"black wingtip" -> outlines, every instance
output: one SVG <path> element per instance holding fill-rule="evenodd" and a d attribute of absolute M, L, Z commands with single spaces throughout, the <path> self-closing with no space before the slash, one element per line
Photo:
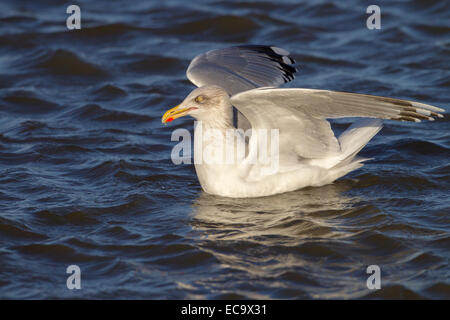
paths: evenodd
<path fill-rule="evenodd" d="M 291 81 L 295 78 L 295 74 L 298 70 L 293 66 L 297 63 L 290 55 L 290 53 L 284 49 L 271 45 L 272 46 L 262 45 L 243 45 L 238 47 L 242 49 L 249 50 L 257 52 L 262 53 L 267 56 L 268 59 L 273 61 L 278 64 L 278 68 L 282 71 L 283 75 L 283 79 L 285 83 Z"/>

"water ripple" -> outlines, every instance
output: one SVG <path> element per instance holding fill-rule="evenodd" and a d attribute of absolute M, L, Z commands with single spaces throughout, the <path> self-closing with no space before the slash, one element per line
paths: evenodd
<path fill-rule="evenodd" d="M 192 132 L 192 121 L 184 118 L 165 128 L 159 120 L 169 106 L 177 105 L 193 87 L 185 77 L 185 69 L 195 55 L 208 50 L 247 43 L 276 45 L 290 50 L 299 65 L 298 78 L 288 86 L 350 91 L 416 100 L 448 109 L 449 81 L 448 1 L 419 1 L 382 3 L 382 30 L 367 30 L 365 7 L 358 2 L 269 2 L 260 0 L 191 2 L 173 0 L 162 2 L 117 0 L 113 5 L 104 1 L 79 1 L 82 12 L 82 30 L 66 30 L 64 10 L 47 2 L 39 4 L 5 0 L 0 16 L 0 110 L 0 298 L 25 299 L 59 298 L 129 299 L 249 299 L 400 299 L 449 299 L 450 293 L 448 278 L 450 159 L 449 113 L 437 121 L 414 124 L 386 121 L 383 129 L 360 154 L 370 159 L 365 166 L 332 184 L 259 199 L 230 199 L 211 196 L 201 191 L 193 165 L 174 165 L 170 159 L 171 148 L 179 142 L 170 140 L 173 128 L 187 128 Z M 82 269 L 83 287 L 81 295 L 65 288 L 66 267 L 75 263 Z M 379 264 L 382 274 L 382 290 L 367 290 L 367 265 Z M 333 121 L 333 129 L 341 133 L 350 123 L 346 120 Z"/>

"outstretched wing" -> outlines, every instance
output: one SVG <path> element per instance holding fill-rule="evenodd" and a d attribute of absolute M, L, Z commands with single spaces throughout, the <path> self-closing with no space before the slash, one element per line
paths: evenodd
<path fill-rule="evenodd" d="M 294 88 L 279 89 L 275 88 L 263 88 L 237 94 L 231 98 L 232 103 L 242 112 L 246 114 L 243 109 L 254 108 L 259 105 L 270 106 L 274 106 L 282 104 L 286 108 L 300 111 L 309 116 L 325 118 L 362 117 L 419 122 L 422 120 L 433 120 L 437 117 L 444 117 L 438 112 L 445 112 L 444 109 L 421 103 L 410 101 L 377 96 L 361 94 L 325 90 Z"/>
<path fill-rule="evenodd" d="M 260 87 L 272 86 L 275 87 L 292 80 L 296 69 L 292 66 L 295 62 L 289 55 L 289 51 L 273 46 L 251 45 L 245 45 L 213 50 L 197 56 L 191 62 L 186 73 L 189 80 L 198 87 L 206 85 L 217 85 L 223 88 L 231 95 L 244 91 Z"/>
<path fill-rule="evenodd" d="M 305 158 L 325 158 L 337 153 L 340 149 L 339 144 L 326 118 L 359 117 L 375 118 L 418 122 L 423 119 L 432 120 L 436 117 L 443 117 L 438 113 L 445 110 L 429 105 L 403 100 L 360 94 L 310 89 L 299 89 L 259 88 L 237 94 L 231 97 L 231 102 L 250 122 L 253 129 L 279 129 L 280 153 L 280 161 L 297 156 Z"/>
<path fill-rule="evenodd" d="M 217 85 L 223 88 L 228 92 L 230 96 L 240 92 L 260 87 L 276 87 L 294 79 L 297 69 L 292 65 L 296 63 L 286 50 L 274 46 L 252 45 L 238 46 L 213 50 L 197 56 L 191 62 L 186 73 L 189 80 L 198 87 L 206 85 Z M 250 128 L 248 120 L 238 111 L 236 127 L 246 130 Z"/>

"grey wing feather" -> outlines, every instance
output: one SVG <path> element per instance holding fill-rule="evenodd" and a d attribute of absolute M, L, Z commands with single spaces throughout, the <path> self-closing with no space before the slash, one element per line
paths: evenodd
<path fill-rule="evenodd" d="M 299 156 L 305 158 L 315 158 L 328 157 L 338 153 L 340 147 L 326 118 L 359 117 L 387 119 L 405 121 L 411 121 L 432 120 L 436 117 L 443 117 L 439 112 L 444 112 L 445 110 L 429 105 L 410 101 L 360 94 L 310 89 L 259 88 L 243 92 L 231 97 L 231 102 L 250 122 L 253 129 L 279 129 L 280 153 L 280 164 L 284 160 L 288 162 L 294 156 Z"/>
<path fill-rule="evenodd" d="M 301 111 L 310 116 L 324 118 L 363 117 L 405 121 L 410 121 L 419 122 L 422 120 L 433 120 L 437 117 L 443 117 L 439 112 L 445 112 L 444 109 L 421 103 L 398 99 L 370 95 L 314 89 L 288 88 L 284 89 L 270 88 L 262 88 L 238 94 L 231 98 L 232 102 L 237 102 L 243 100 L 248 101 L 252 101 L 253 105 L 263 104 L 282 104 L 287 108 L 292 108 Z"/>
<path fill-rule="evenodd" d="M 189 80 L 198 87 L 206 85 L 217 85 L 223 88 L 231 95 L 244 91 L 260 87 L 276 87 L 294 79 L 297 71 L 294 66 L 295 62 L 288 51 L 274 46 L 252 45 L 245 45 L 213 50 L 197 56 L 191 62 L 186 73 Z M 244 130 L 250 129 L 250 125 L 247 119 L 238 110 L 236 126 Z"/>
<path fill-rule="evenodd" d="M 231 98 L 231 102 L 249 120 L 252 130 L 251 140 L 254 137 L 253 130 L 263 129 L 268 130 L 274 129 L 279 130 L 279 160 L 280 166 L 287 166 L 290 164 L 298 162 L 299 158 L 323 158 L 335 155 L 340 151 L 340 147 L 328 121 L 309 115 L 300 109 L 292 108 L 286 105 L 283 100 L 275 100 L 267 99 L 256 94 L 267 90 L 257 89 L 237 94 Z"/>
<path fill-rule="evenodd" d="M 274 46 L 246 45 L 213 50 L 197 56 L 191 62 L 186 73 L 189 80 L 197 86 L 212 85 L 217 85 L 222 87 L 231 95 L 258 87 L 277 86 L 292 80 L 297 69 L 292 66 L 295 62 L 286 50 Z"/>

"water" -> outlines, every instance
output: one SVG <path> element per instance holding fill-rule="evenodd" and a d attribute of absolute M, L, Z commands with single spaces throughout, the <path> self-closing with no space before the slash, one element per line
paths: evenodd
<path fill-rule="evenodd" d="M 68 31 L 66 25 L 68 1 L 4 1 L 0 5 L 0 298 L 135 298 L 139 299 L 232 298 L 450 298 L 449 270 L 450 223 L 449 212 L 450 141 L 448 113 L 443 120 L 415 124 L 387 121 L 385 127 L 360 154 L 373 159 L 362 168 L 330 185 L 259 199 L 226 199 L 205 194 L 200 187 L 192 165 L 175 166 L 170 159 L 172 129 L 193 127 L 193 119 L 182 118 L 165 127 L 159 122 L 164 111 L 180 102 L 194 87 L 186 80 L 185 71 L 192 57 L 210 49 L 242 44 L 273 44 L 290 50 L 301 67 L 297 78 L 290 86 L 340 90 L 411 99 L 449 109 L 449 1 L 392 1 L 381 5 L 381 30 L 366 29 L 367 1 L 208 1 L 192 3 L 185 1 L 80 1 L 82 30 Z M 66 289 L 66 268 L 73 263 L 81 268 L 81 290 Z M 367 266 L 375 264 L 381 267 L 381 291 L 366 288 Z M 350 122 L 342 121 L 335 125 L 339 131 Z"/>

